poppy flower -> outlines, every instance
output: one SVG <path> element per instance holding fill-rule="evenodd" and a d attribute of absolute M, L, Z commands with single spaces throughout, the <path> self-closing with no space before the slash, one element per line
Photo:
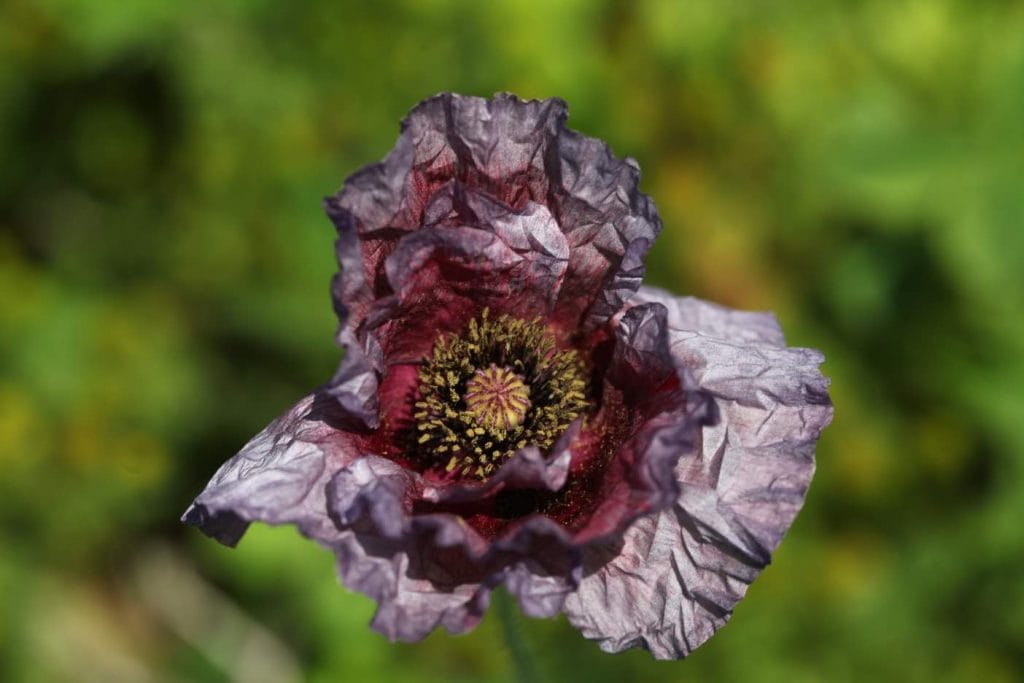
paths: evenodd
<path fill-rule="evenodd" d="M 531 617 L 565 613 L 572 624 L 610 653 L 639 645 L 659 658 L 682 658 L 721 626 L 770 557 L 801 506 L 814 468 L 813 446 L 832 413 L 818 351 L 788 347 L 772 314 L 741 312 L 642 286 L 643 260 L 661 226 L 653 201 L 638 191 L 639 170 L 634 160 L 616 158 L 605 143 L 565 128 L 566 106 L 562 100 L 524 101 L 505 93 L 486 99 L 444 93 L 418 104 L 403 122 L 397 145 L 383 161 L 358 170 L 324 206 L 337 230 L 336 252 L 340 267 L 331 287 L 345 355 L 335 376 L 278 418 L 222 466 L 182 519 L 229 546 L 237 543 L 251 521 L 291 525 L 335 553 L 341 582 L 379 603 L 371 626 L 391 638 L 414 642 L 440 625 L 457 634 L 479 623 L 493 590 L 503 585 Z"/>

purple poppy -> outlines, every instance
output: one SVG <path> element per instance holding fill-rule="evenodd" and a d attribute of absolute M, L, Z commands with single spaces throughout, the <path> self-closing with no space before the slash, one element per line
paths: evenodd
<path fill-rule="evenodd" d="M 346 355 L 334 379 L 293 406 L 223 465 L 183 518 L 227 545 L 236 544 L 251 521 L 290 525 L 335 552 L 341 582 L 379 602 L 371 626 L 393 639 L 417 641 L 439 625 L 456 634 L 477 625 L 495 588 L 504 585 L 528 616 L 547 617 L 560 612 L 609 653 L 641 645 L 660 658 L 682 658 L 724 624 L 748 585 L 765 566 L 802 504 L 814 467 L 813 446 L 832 413 L 819 351 L 788 348 L 772 314 L 742 312 L 641 286 L 644 257 L 661 226 L 654 205 L 639 189 L 636 162 L 616 158 L 604 143 L 564 128 L 567 107 L 561 100 L 525 101 L 504 93 L 489 100 L 443 93 L 419 104 L 404 121 L 397 145 L 383 161 L 358 171 L 325 206 L 338 234 L 333 298 Z"/>

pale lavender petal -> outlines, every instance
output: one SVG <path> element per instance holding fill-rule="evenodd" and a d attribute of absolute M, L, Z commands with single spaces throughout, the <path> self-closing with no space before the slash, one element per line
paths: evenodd
<path fill-rule="evenodd" d="M 270 524 L 296 524 L 304 534 L 322 541 L 334 539 L 339 533 L 328 517 L 325 499 L 325 486 L 334 470 L 347 464 L 362 455 L 349 436 L 335 427 L 341 413 L 334 401 L 321 392 L 307 396 L 258 434 L 236 456 L 225 462 L 183 516 L 183 521 L 197 526 L 207 534 L 228 545 L 236 545 L 250 522 L 261 521 Z"/>
<path fill-rule="evenodd" d="M 678 297 L 660 288 L 644 285 L 630 302 L 631 306 L 653 302 L 664 304 L 668 312 L 667 323 L 672 330 L 696 331 L 705 336 L 737 342 L 761 342 L 774 346 L 785 346 L 784 336 L 776 316 L 769 312 L 738 310 L 692 297 Z"/>
<path fill-rule="evenodd" d="M 621 543 L 588 550 L 584 562 L 584 577 L 577 592 L 568 598 L 564 608 L 572 623 L 609 653 L 641 645 L 659 659 L 683 658 L 727 622 L 733 608 L 769 560 L 801 506 L 814 469 L 813 453 L 816 440 L 833 415 L 825 379 L 817 369 L 823 358 L 816 350 L 786 348 L 773 315 L 741 313 L 692 299 L 677 299 L 643 288 L 636 301 L 656 301 L 670 307 L 672 352 L 691 370 L 699 385 L 713 396 L 721 421 L 703 428 L 701 448 L 683 455 L 675 468 L 682 492 L 673 508 L 637 521 L 625 534 Z"/>

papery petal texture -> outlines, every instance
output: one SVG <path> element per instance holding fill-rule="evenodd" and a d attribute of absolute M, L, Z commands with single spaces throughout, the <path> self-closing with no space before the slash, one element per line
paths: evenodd
<path fill-rule="evenodd" d="M 250 522 L 259 521 L 271 524 L 295 524 L 305 535 L 322 540 L 334 538 L 339 532 L 328 516 L 325 495 L 325 486 L 335 470 L 360 457 L 359 447 L 352 436 L 337 428 L 337 420 L 343 416 L 333 398 L 321 391 L 305 397 L 251 440 L 239 453 L 224 464 L 185 513 L 183 520 L 198 527 L 211 536 L 232 547 L 241 538 Z"/>
<path fill-rule="evenodd" d="M 340 581 L 379 603 L 371 626 L 393 640 L 416 641 L 440 626 L 455 634 L 478 624 L 495 589 L 505 587 L 529 616 L 548 617 L 560 612 L 609 653 L 640 646 L 659 658 L 684 657 L 723 624 L 748 586 L 766 564 L 802 504 L 814 468 L 813 446 L 832 413 L 818 351 L 788 348 L 773 315 L 736 311 L 642 286 L 645 256 L 662 225 L 651 200 L 639 191 L 636 162 L 615 157 L 605 143 L 565 128 L 566 106 L 561 100 L 525 101 L 504 93 L 489 100 L 446 93 L 421 102 L 403 122 L 396 146 L 384 160 L 356 172 L 324 206 L 337 231 L 335 249 L 340 268 L 331 285 L 344 357 L 333 379 L 288 410 L 224 464 L 182 518 L 229 546 L 237 543 L 250 523 L 291 524 L 335 554 Z"/>
<path fill-rule="evenodd" d="M 671 346 L 676 357 L 692 371 L 699 386 L 712 397 L 720 418 L 702 429 L 699 448 L 680 457 L 674 469 L 681 493 L 673 506 L 637 521 L 618 544 L 588 550 L 581 585 L 566 601 L 565 611 L 572 623 L 609 653 L 641 645 L 661 660 L 683 657 L 705 641 L 726 622 L 749 585 L 764 568 L 801 507 L 814 470 L 813 450 L 818 437 L 833 415 L 826 380 L 817 369 L 823 358 L 818 351 L 786 347 L 779 325 L 770 314 L 740 312 L 690 298 L 678 298 L 646 286 L 637 295 L 636 302 L 659 302 L 669 310 Z"/>
<path fill-rule="evenodd" d="M 652 201 L 638 191 L 639 169 L 631 159 L 618 160 L 603 142 L 564 128 L 568 110 L 562 100 L 526 101 L 503 93 L 489 100 L 446 93 L 425 101 L 409 112 L 394 150 L 381 162 L 352 175 L 338 194 L 325 201 L 326 210 L 338 229 L 337 253 L 343 267 L 334 284 L 335 306 L 343 320 L 358 331 L 376 301 L 395 293 L 384 266 L 405 236 L 431 226 L 464 227 L 495 233 L 512 248 L 528 255 L 528 270 L 545 270 L 547 260 L 562 261 L 554 315 L 567 328 L 576 329 L 582 320 L 595 327 L 619 309 L 639 284 L 638 266 L 662 225 Z M 523 297 L 548 297 L 553 292 L 541 286 L 522 288 Z"/>
<path fill-rule="evenodd" d="M 384 633 L 403 639 L 422 637 L 439 624 L 456 633 L 475 625 L 493 587 L 503 584 L 516 596 L 523 611 L 532 616 L 552 616 L 560 610 L 566 597 L 578 586 L 585 547 L 617 539 L 635 518 L 670 505 L 680 493 L 672 472 L 679 455 L 692 448 L 698 427 L 707 417 L 708 404 L 682 366 L 676 365 L 671 354 L 664 306 L 654 304 L 632 308 L 616 326 L 617 341 L 606 379 L 607 415 L 596 415 L 592 429 L 582 430 L 577 422 L 546 455 L 531 446 L 521 451 L 491 479 L 482 483 L 439 486 L 383 457 L 364 457 L 338 472 L 328 485 L 328 507 L 338 527 L 357 532 L 347 540 L 343 581 L 375 598 L 382 605 L 373 625 Z M 535 513 L 494 527 L 479 528 L 472 523 L 506 495 L 521 491 L 557 501 L 545 515 Z M 417 603 L 418 615 L 414 620 L 399 604 L 410 597 L 401 591 L 384 591 L 412 577 L 420 581 L 415 590 L 453 593 L 443 603 L 443 613 Z M 614 454 L 609 461 L 597 463 L 572 449 L 587 450 L 587 439 L 609 439 L 602 421 L 621 420 L 623 402 L 632 406 L 631 421 L 615 424 Z M 598 502 L 587 508 L 574 509 L 573 494 L 592 496 Z M 588 472 L 600 464 L 599 478 Z M 382 563 L 381 554 L 391 556 L 391 563 Z M 573 467 L 576 477 L 565 485 Z M 382 573 L 392 577 L 382 583 Z"/>

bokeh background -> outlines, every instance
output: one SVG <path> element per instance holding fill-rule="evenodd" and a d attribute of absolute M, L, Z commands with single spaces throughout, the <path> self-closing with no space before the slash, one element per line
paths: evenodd
<path fill-rule="evenodd" d="M 543 681 L 1012 681 L 1024 678 L 1024 38 L 1024 4 L 951 0 L 736 2 L 718 0 L 596 1 L 217 2 L 5 0 L 0 12 L 0 679 L 7 681 L 511 681 L 516 674 L 494 616 L 468 636 L 433 635 L 420 645 L 392 645 L 366 627 L 374 605 L 337 586 L 330 556 L 289 529 L 253 528 L 237 550 L 226 550 L 176 519 L 218 465 L 293 401 L 330 376 L 339 358 L 329 297 L 333 231 L 319 204 L 352 170 L 382 157 L 394 142 L 399 120 L 417 100 L 442 90 L 564 97 L 571 105 L 570 125 L 638 159 L 666 227 L 649 260 L 653 283 L 738 307 L 776 310 L 793 344 L 823 348 L 837 411 L 819 446 L 819 469 L 803 511 L 775 558 L 724 630 L 684 662 L 657 664 L 644 652 L 605 656 L 561 619 L 520 623 Z"/>

